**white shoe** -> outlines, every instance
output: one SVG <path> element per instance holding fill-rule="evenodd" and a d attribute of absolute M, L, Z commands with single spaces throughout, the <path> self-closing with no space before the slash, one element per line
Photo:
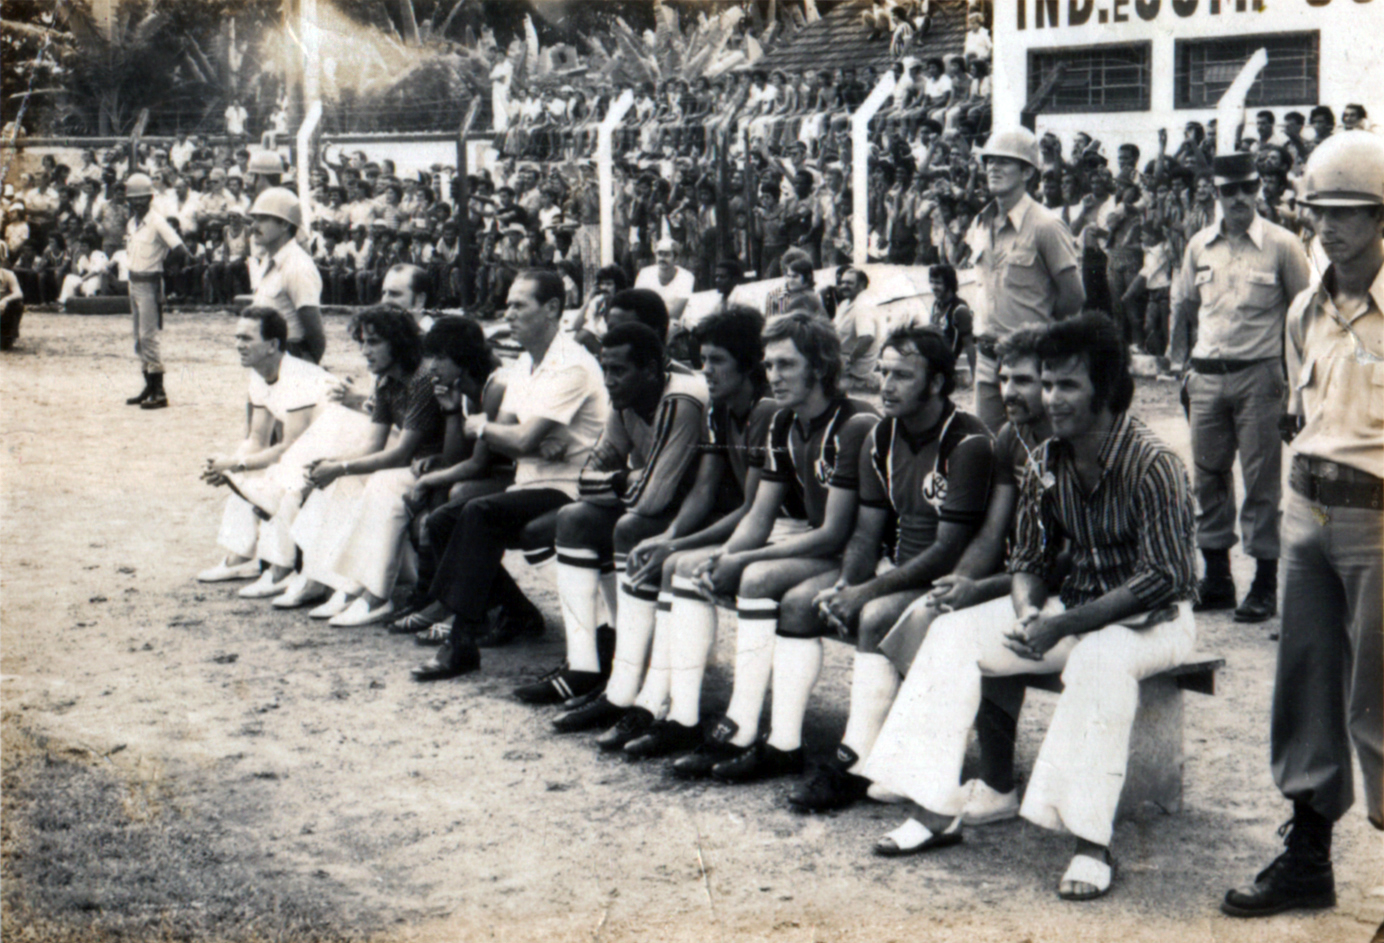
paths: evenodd
<path fill-rule="evenodd" d="M 962 822 L 967 825 L 982 825 L 1011 819 L 1018 816 L 1020 805 L 1017 789 L 1004 793 L 998 792 L 979 779 L 975 779 L 962 786 L 970 792 L 962 811 Z"/>
<path fill-rule="evenodd" d="M 893 792 L 885 787 L 877 783 L 871 783 L 867 790 L 867 794 L 868 798 L 876 802 L 887 804 L 899 804 L 907 801 L 907 797 Z"/>
<path fill-rule="evenodd" d="M 260 576 L 261 566 L 258 560 L 250 560 L 244 563 L 232 565 L 223 558 L 216 566 L 202 571 L 196 577 L 197 581 L 208 583 L 250 579 L 254 579 Z"/>
<path fill-rule="evenodd" d="M 295 574 L 290 580 L 285 592 L 272 600 L 271 605 L 276 608 L 285 609 L 298 608 L 307 604 L 321 601 L 326 595 L 326 588 L 318 584 L 301 574 Z"/>
<path fill-rule="evenodd" d="M 336 627 L 358 627 L 373 624 L 389 618 L 393 615 L 394 609 L 392 602 L 387 600 L 376 608 L 371 609 L 366 597 L 362 595 L 352 602 L 349 607 L 329 620 L 329 625 Z"/>
<path fill-rule="evenodd" d="M 351 598 L 343 591 L 337 590 L 329 597 L 327 601 L 309 611 L 309 616 L 314 619 L 329 619 L 343 612 L 351 603 Z"/>
<path fill-rule="evenodd" d="M 284 592 L 291 579 L 291 575 L 277 581 L 273 577 L 273 568 L 269 567 L 262 572 L 258 580 L 251 584 L 241 588 L 238 592 L 238 597 L 250 599 L 263 599 L 277 596 Z"/>

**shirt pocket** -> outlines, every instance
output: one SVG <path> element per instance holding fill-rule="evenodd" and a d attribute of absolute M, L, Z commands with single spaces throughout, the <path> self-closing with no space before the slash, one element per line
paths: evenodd
<path fill-rule="evenodd" d="M 1030 241 L 1014 245 L 1008 255 L 1006 264 L 1005 285 L 1022 289 L 1037 289 L 1042 287 L 1045 276 L 1039 264 L 1038 254 L 1034 245 Z"/>
<path fill-rule="evenodd" d="M 1208 269 L 1196 271 L 1194 275 L 1194 285 L 1200 305 L 1207 307 L 1213 304 L 1219 292 L 1219 286 L 1216 280 L 1212 269 Z"/>
<path fill-rule="evenodd" d="M 1248 303 L 1256 307 L 1265 308 L 1271 307 L 1282 299 L 1283 292 L 1275 273 L 1269 272 L 1250 271 L 1245 275 L 1246 297 Z"/>

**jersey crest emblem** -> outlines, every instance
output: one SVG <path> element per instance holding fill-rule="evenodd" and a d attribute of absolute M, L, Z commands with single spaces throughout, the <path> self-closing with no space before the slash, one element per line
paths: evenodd
<path fill-rule="evenodd" d="M 946 500 L 948 488 L 948 481 L 945 475 L 936 469 L 932 469 L 924 478 L 921 487 L 923 497 L 934 507 L 940 509 Z"/>

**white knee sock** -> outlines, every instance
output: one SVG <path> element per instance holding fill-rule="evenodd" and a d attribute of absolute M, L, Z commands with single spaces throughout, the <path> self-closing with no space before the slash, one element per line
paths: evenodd
<path fill-rule="evenodd" d="M 806 639 L 780 636 L 776 641 L 773 657 L 773 678 L 771 728 L 768 744 L 780 750 L 790 751 L 800 748 L 803 722 L 812 690 L 820 674 L 823 658 L 822 641 L 816 638 Z"/>
<path fill-rule="evenodd" d="M 686 726 L 694 726 L 700 721 L 700 697 L 711 639 L 714 635 L 716 623 L 716 608 L 695 594 L 692 580 L 676 575 L 673 580 L 674 598 L 668 622 L 670 631 L 669 658 L 669 719 Z"/>
<path fill-rule="evenodd" d="M 757 737 L 762 707 L 772 672 L 779 605 L 774 599 L 737 597 L 738 622 L 736 659 L 732 695 L 725 715 L 738 726 L 732 745 L 747 746 Z"/>
<path fill-rule="evenodd" d="M 672 628 L 670 618 L 673 597 L 671 591 L 660 593 L 657 600 L 650 660 L 643 684 L 635 700 L 634 705 L 642 708 L 659 717 L 663 712 L 670 693 L 670 664 L 672 641 Z"/>
<path fill-rule="evenodd" d="M 857 651 L 854 656 L 849 713 L 842 744 L 852 750 L 859 758 L 849 771 L 858 775 L 889 713 L 900 684 L 899 676 L 887 657 L 878 653 L 866 653 Z"/>
<path fill-rule="evenodd" d="M 634 703 L 643 676 L 651 640 L 654 634 L 657 593 L 652 587 L 635 587 L 622 580 L 619 585 L 623 597 L 617 610 L 616 641 L 612 672 L 605 690 L 606 699 L 615 706 L 626 707 Z"/>
<path fill-rule="evenodd" d="M 570 668 L 575 671 L 596 672 L 600 670 L 595 631 L 599 575 L 599 564 L 596 551 L 588 548 L 562 548 L 557 549 L 557 567 L 556 582 L 566 631 L 567 659 Z"/>
<path fill-rule="evenodd" d="M 599 588 L 606 615 L 602 623 L 613 627 L 617 624 L 619 600 L 619 578 L 623 576 L 623 557 L 619 563 L 619 574 L 610 563 L 603 564 L 600 571 Z"/>

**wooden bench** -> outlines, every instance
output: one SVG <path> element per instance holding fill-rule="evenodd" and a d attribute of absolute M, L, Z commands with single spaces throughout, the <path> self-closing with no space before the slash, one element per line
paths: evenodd
<path fill-rule="evenodd" d="M 1216 671 L 1226 665 L 1223 658 L 1197 652 L 1185 663 L 1145 679 L 1140 684 L 1138 708 L 1130 740 L 1128 765 L 1117 817 L 1134 817 L 1147 813 L 1165 814 L 1180 811 L 1182 802 L 1183 744 L 1183 690 L 1214 696 Z M 1060 673 L 1019 675 L 1025 686 L 1060 693 L 1063 688 Z"/>

